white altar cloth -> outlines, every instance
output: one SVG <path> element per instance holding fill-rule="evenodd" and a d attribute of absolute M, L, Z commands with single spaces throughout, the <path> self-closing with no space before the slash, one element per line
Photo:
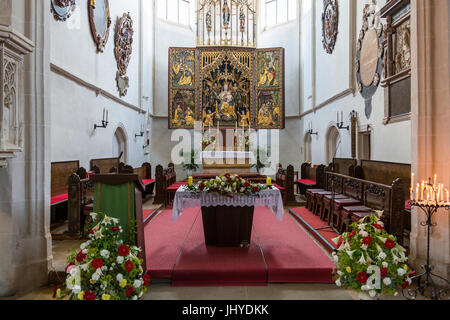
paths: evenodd
<path fill-rule="evenodd" d="M 200 192 L 202 193 L 192 193 L 186 190 L 187 186 L 181 186 L 176 193 L 173 205 L 173 221 L 175 221 L 181 216 L 184 209 L 189 208 L 201 207 L 222 206 L 245 207 L 243 206 L 265 207 L 269 208 L 272 212 L 276 214 L 278 219 L 281 221 L 285 213 L 283 203 L 281 192 L 275 187 L 260 192 L 258 196 L 244 196 L 236 195 L 230 198 L 214 193 Z"/>
<path fill-rule="evenodd" d="M 203 159 L 247 159 L 254 160 L 254 156 L 253 152 L 239 151 L 203 151 L 201 154 Z"/>

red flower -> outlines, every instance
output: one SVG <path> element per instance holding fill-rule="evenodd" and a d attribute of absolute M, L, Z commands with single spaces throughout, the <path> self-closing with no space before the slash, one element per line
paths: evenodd
<path fill-rule="evenodd" d="M 362 243 L 365 245 L 370 245 L 372 243 L 373 239 L 372 237 L 368 236 L 369 237 L 365 237 L 362 239 Z"/>
<path fill-rule="evenodd" d="M 259 188 L 255 186 L 255 187 L 252 188 L 252 192 L 255 193 L 259 191 Z"/>
<path fill-rule="evenodd" d="M 405 281 L 402 285 L 402 289 L 405 289 L 409 287 L 410 283 L 407 281 Z"/>
<path fill-rule="evenodd" d="M 379 230 L 383 230 L 384 228 L 384 227 L 378 224 L 373 224 L 373 227 Z"/>
<path fill-rule="evenodd" d="M 348 235 L 348 239 L 350 239 L 354 236 L 356 235 L 356 231 L 354 230 Z"/>
<path fill-rule="evenodd" d="M 94 269 L 98 269 L 102 267 L 104 263 L 102 259 L 98 258 L 92 261 L 92 266 Z"/>
<path fill-rule="evenodd" d="M 76 261 L 81 263 L 82 262 L 85 260 L 86 256 L 86 254 L 84 254 L 81 250 L 76 257 Z"/>
<path fill-rule="evenodd" d="M 231 195 L 226 195 L 227 198 L 233 198 L 233 196 Z"/>
<path fill-rule="evenodd" d="M 134 291 L 134 287 L 130 286 L 130 288 L 129 286 L 125 293 L 126 296 L 128 297 L 132 295 Z"/>
<path fill-rule="evenodd" d="M 95 299 L 95 292 L 85 291 L 83 298 L 85 300 L 89 300 L 94 301 Z"/>
<path fill-rule="evenodd" d="M 230 185 L 232 182 L 233 182 L 231 178 L 228 178 L 227 181 Z"/>
<path fill-rule="evenodd" d="M 251 187 L 250 186 L 250 183 L 247 182 L 243 185 L 247 188 Z"/>
<path fill-rule="evenodd" d="M 116 232 L 120 231 L 120 228 L 116 226 L 117 227 L 111 227 L 110 230 L 112 232 Z"/>
<path fill-rule="evenodd" d="M 125 269 L 129 272 L 131 272 L 133 270 L 134 266 L 134 264 L 130 261 L 126 261 L 125 265 Z"/>
<path fill-rule="evenodd" d="M 358 272 L 357 278 L 358 282 L 362 283 L 360 284 L 364 284 L 366 283 L 368 279 L 368 275 L 364 272 L 360 272 L 359 274 Z"/>
<path fill-rule="evenodd" d="M 232 176 L 228 173 L 227 172 L 224 176 L 227 178 L 230 178 Z"/>
<path fill-rule="evenodd" d="M 205 188 L 205 185 L 206 184 L 202 183 L 199 185 L 199 188 L 202 192 Z"/>
<path fill-rule="evenodd" d="M 148 274 L 144 274 L 146 275 L 143 275 L 143 279 L 145 287 L 146 286 L 148 286 L 151 280 L 150 276 Z"/>
<path fill-rule="evenodd" d="M 388 268 L 384 268 L 384 267 L 380 269 L 380 274 L 383 278 L 387 277 L 389 273 Z"/>
<path fill-rule="evenodd" d="M 118 251 L 119 255 L 124 257 L 129 255 L 129 247 L 126 245 L 121 245 L 118 249 Z"/>
<path fill-rule="evenodd" d="M 409 277 L 411 278 L 417 273 L 415 272 L 417 271 L 413 270 L 409 273 Z"/>
<path fill-rule="evenodd" d="M 393 249 L 395 246 L 395 242 L 393 240 L 389 239 L 387 239 L 384 245 L 385 245 L 385 247 L 389 249 Z"/>
<path fill-rule="evenodd" d="M 95 231 L 91 230 L 90 229 L 89 234 L 93 235 L 95 233 L 93 232 Z"/>

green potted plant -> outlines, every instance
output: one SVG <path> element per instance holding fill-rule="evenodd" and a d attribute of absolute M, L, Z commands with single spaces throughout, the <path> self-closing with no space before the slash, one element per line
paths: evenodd
<path fill-rule="evenodd" d="M 337 243 L 338 248 L 332 255 L 336 268 L 333 274 L 333 278 L 337 286 L 354 290 L 359 293 L 360 299 L 365 300 L 377 299 L 381 295 L 398 295 L 397 289 L 401 287 L 403 289 L 407 288 L 411 283 L 411 277 L 415 274 L 407 265 L 406 249 L 399 245 L 395 237 L 387 233 L 383 223 L 377 215 L 377 211 L 373 214 L 364 218 L 358 223 L 352 223 L 350 232 L 345 233 L 333 240 Z"/>
<path fill-rule="evenodd" d="M 190 150 L 192 151 L 188 153 L 184 153 L 183 156 L 185 159 L 185 161 L 183 165 L 183 169 L 187 172 L 187 176 L 189 177 L 193 175 L 193 173 L 197 171 L 198 170 L 200 166 L 196 163 L 196 159 L 198 152 L 194 151 L 196 150 Z"/>
<path fill-rule="evenodd" d="M 261 170 L 265 168 L 267 165 L 267 151 L 264 149 L 258 146 L 256 150 L 253 151 L 253 153 L 257 155 L 255 156 L 256 160 L 255 164 L 252 165 L 252 168 L 255 168 L 259 174 L 260 172 L 261 174 Z"/>

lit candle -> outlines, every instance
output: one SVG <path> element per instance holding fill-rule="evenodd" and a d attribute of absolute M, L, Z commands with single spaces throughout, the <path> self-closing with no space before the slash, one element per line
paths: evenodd
<path fill-rule="evenodd" d="M 421 190 L 421 195 L 420 200 L 423 201 L 424 199 L 424 187 L 425 183 L 426 182 L 422 181 Z"/>
<path fill-rule="evenodd" d="M 410 188 L 410 200 L 413 201 L 414 200 L 413 189 L 414 188 Z"/>
<path fill-rule="evenodd" d="M 420 185 L 421 184 L 417 183 L 416 191 L 416 195 L 415 195 L 417 199 L 415 200 L 420 200 L 419 197 L 419 191 Z"/>
<path fill-rule="evenodd" d="M 411 176 L 411 188 L 415 187 L 414 186 L 414 173 L 412 173 Z"/>
<path fill-rule="evenodd" d="M 272 181 L 271 177 L 267 177 L 267 186 L 272 186 Z"/>

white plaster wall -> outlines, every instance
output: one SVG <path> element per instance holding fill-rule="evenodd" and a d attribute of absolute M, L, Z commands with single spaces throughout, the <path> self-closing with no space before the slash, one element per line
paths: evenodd
<path fill-rule="evenodd" d="M 177 144 L 171 142 L 171 137 L 172 131 L 168 129 L 168 55 L 170 47 L 196 47 L 195 32 L 192 28 L 172 23 L 156 18 L 155 21 L 155 46 L 154 50 L 155 60 L 154 70 L 155 74 L 154 79 L 154 99 L 151 141 L 151 163 L 153 168 L 160 164 L 166 167 L 171 161 L 171 149 Z M 182 170 L 177 168 L 177 171 L 181 176 Z"/>
<path fill-rule="evenodd" d="M 345 118 L 345 126 L 350 124 L 349 114 L 353 110 L 358 112 L 358 127 L 365 129 L 369 124 L 372 129 L 371 143 L 373 160 L 411 163 L 411 121 L 383 125 L 384 111 L 384 89 L 380 86 L 372 101 L 373 109 L 370 119 L 366 118 L 364 110 L 364 101 L 359 93 L 350 94 L 327 104 L 313 112 L 308 113 L 312 108 L 309 100 L 315 101 L 315 106 L 322 104 L 336 95 L 350 87 L 350 75 L 354 79 L 355 75 L 350 62 L 349 55 L 356 51 L 355 43 L 350 47 L 350 8 L 351 0 L 339 0 L 340 12 L 339 32 L 335 52 L 331 55 L 327 54 L 322 46 L 321 17 L 323 6 L 322 2 L 316 1 L 310 4 L 316 6 L 315 10 L 313 8 L 302 12 L 302 35 L 309 35 L 314 24 L 316 30 L 311 31 L 315 35 L 315 39 L 302 39 L 302 47 L 301 66 L 307 66 L 312 63 L 311 56 L 305 47 L 315 47 L 315 67 L 313 67 L 313 77 L 310 73 L 311 69 L 306 67 L 301 69 L 302 89 L 303 87 L 302 108 L 303 116 L 301 122 L 301 159 L 304 159 L 303 141 L 310 122 L 314 123 L 312 129 L 320 134 L 312 137 L 312 164 L 326 164 L 326 137 L 329 127 L 336 124 L 336 113 L 343 111 Z M 351 135 L 347 130 L 341 130 L 341 144 L 337 151 L 337 157 L 351 157 Z M 355 1 L 356 19 L 353 32 L 357 36 L 362 25 L 362 13 L 365 4 L 371 1 Z M 309 0 L 305 0 L 302 8 L 309 8 Z M 311 78 L 315 78 L 313 87 L 310 91 Z M 308 100 L 306 97 L 312 91 L 313 98 Z M 378 1 L 379 9 L 385 1 Z M 315 12 L 315 24 L 311 21 Z"/>
<path fill-rule="evenodd" d="M 151 108 L 153 49 L 153 1 L 135 0 L 110 0 L 110 13 L 112 21 L 108 42 L 103 53 L 97 53 L 95 44 L 92 38 L 89 23 L 87 5 L 78 4 L 77 8 L 72 17 L 65 23 L 51 19 L 51 63 L 59 67 L 83 80 L 119 97 L 115 79 L 117 68 L 114 52 L 114 33 L 116 21 L 125 13 L 130 13 L 134 23 L 134 32 L 133 51 L 127 74 L 130 80 L 130 87 L 126 96 L 122 100 L 136 107 L 142 108 L 144 113 Z M 147 123 L 146 116 L 139 112 L 87 89 L 75 82 L 53 72 L 51 76 L 51 162 L 59 161 L 80 160 L 80 165 L 89 170 L 89 159 L 117 156 L 113 151 L 114 132 L 119 125 L 123 127 L 127 135 L 127 163 L 136 167 L 149 160 L 149 156 L 144 154 L 143 146 L 147 138 L 135 138 L 135 134 L 140 133 L 141 124 Z M 104 107 L 109 109 L 109 125 L 107 129 L 98 129 L 94 132 L 94 123 L 100 124 Z"/>

